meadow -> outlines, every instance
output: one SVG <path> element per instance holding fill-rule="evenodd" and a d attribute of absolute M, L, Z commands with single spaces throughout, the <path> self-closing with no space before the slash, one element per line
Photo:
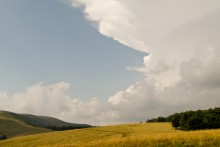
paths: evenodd
<path fill-rule="evenodd" d="M 0 111 L 0 135 L 5 135 L 9 138 L 13 138 L 14 137 L 30 135 L 35 134 L 50 132 L 52 132 L 52 131 L 48 129 L 35 127 L 28 125 L 25 123 L 15 118 L 14 117 L 14 116 L 9 113 L 4 113 Z"/>
<path fill-rule="evenodd" d="M 119 146 L 134 147 L 150 146 L 204 146 L 220 146 L 220 129 L 212 130 L 186 131 L 175 130 L 170 123 L 141 123 L 139 124 L 129 124 L 110 126 L 89 128 L 85 129 L 81 129 L 66 131 L 55 132 L 33 135 L 22 137 L 18 137 L 2 141 L 0 141 L 0 146 L 9 147 L 16 147 L 37 146 L 48 147 L 52 146 L 55 147 L 84 146 L 100 146 L 113 147 Z"/>

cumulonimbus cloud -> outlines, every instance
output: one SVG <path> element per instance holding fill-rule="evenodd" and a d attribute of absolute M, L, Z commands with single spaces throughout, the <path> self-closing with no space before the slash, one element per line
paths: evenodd
<path fill-rule="evenodd" d="M 204 42 L 209 42 L 210 39 L 216 39 L 215 42 L 219 41 L 219 36 L 220 32 L 218 28 L 220 22 L 219 18 L 220 14 L 220 1 L 216 0 L 209 1 L 205 0 L 194 0 L 190 1 L 180 0 L 175 1 L 171 0 L 164 1 L 162 0 L 149 1 L 149 0 L 144 1 L 120 0 L 121 1 L 115 0 L 104 1 L 96 0 L 71 0 L 73 5 L 73 6 L 81 8 L 86 18 L 90 22 L 95 22 L 97 28 L 100 33 L 108 37 L 110 37 L 121 43 L 139 51 L 146 52 L 152 56 L 148 61 L 149 57 L 144 58 L 144 67 L 142 71 L 145 70 L 145 75 L 152 76 L 157 79 L 157 80 L 162 87 L 171 85 L 181 79 L 179 72 L 179 66 L 181 62 L 189 60 L 195 56 L 199 50 L 198 46 Z M 165 63 L 171 67 L 170 70 L 163 70 L 164 66 L 160 64 Z M 160 70 L 166 71 L 155 76 L 154 72 Z"/>
<path fill-rule="evenodd" d="M 73 6 L 78 7 L 83 11 L 86 19 L 94 25 L 100 33 L 136 50 L 150 54 L 143 59 L 143 64 L 138 67 L 128 67 L 129 70 L 134 70 L 144 75 L 144 79 L 130 86 L 126 90 L 122 90 L 114 94 L 105 102 L 101 102 L 96 98 L 92 98 L 87 101 L 82 101 L 66 94 L 70 87 L 68 83 L 62 82 L 50 85 L 39 83 L 26 89 L 25 91 L 11 95 L 3 91 L 0 94 L 0 108 L 17 112 L 27 112 L 36 114 L 49 115 L 73 122 L 77 122 L 97 124 L 121 123 L 139 121 L 154 117 L 161 115 L 167 115 L 175 112 L 193 109 L 199 109 L 220 106 L 220 97 L 220 58 L 219 60 L 220 53 L 220 0 L 193 0 L 189 1 L 183 0 L 141 0 L 137 1 L 131 0 L 71 0 Z"/>
<path fill-rule="evenodd" d="M 98 31 L 105 36 L 110 37 L 123 44 L 137 50 L 149 53 L 149 56 L 144 57 L 143 65 L 139 67 L 128 67 L 129 70 L 135 70 L 145 75 L 145 79 L 131 86 L 126 90 L 122 90 L 108 99 L 109 111 L 107 116 L 115 120 L 128 120 L 135 116 L 136 120 L 147 116 L 151 117 L 166 114 L 180 110 L 189 109 L 212 107 L 220 105 L 220 101 L 218 97 L 220 96 L 219 71 L 220 60 L 217 59 L 219 55 L 220 29 L 219 31 L 220 21 L 220 1 L 216 0 L 206 1 L 208 0 L 194 0 L 190 1 L 180 0 L 156 0 L 152 1 L 148 0 L 143 1 L 121 0 L 111 0 L 107 1 L 93 0 L 72 0 L 73 5 L 81 8 L 87 20 L 96 23 Z"/>
<path fill-rule="evenodd" d="M 199 46 L 199 51 L 195 57 L 181 63 L 179 67 L 179 74 L 181 79 L 171 85 L 161 88 L 157 78 L 166 73 L 174 68 L 164 61 L 157 66 L 159 69 L 145 70 L 149 68 L 147 63 L 145 66 L 134 69 L 146 74 L 146 78 L 138 82 L 126 89 L 118 92 L 112 96 L 105 102 L 100 102 L 97 98 L 93 98 L 87 101 L 82 101 L 67 94 L 71 84 L 64 82 L 60 82 L 55 84 L 47 85 L 40 83 L 29 87 L 22 92 L 16 93 L 12 95 L 2 91 L 0 93 L 0 105 L 1 109 L 6 110 L 23 113 L 31 113 L 41 115 L 47 115 L 57 117 L 67 121 L 82 123 L 88 123 L 96 125 L 100 125 L 120 123 L 142 121 L 148 118 L 156 117 L 162 115 L 163 117 L 172 113 L 192 109 L 197 109 L 215 107 L 220 106 L 220 77 L 219 79 L 220 71 L 220 43 L 213 45 L 212 43 Z M 147 78 L 149 72 L 154 73 L 154 77 Z"/>

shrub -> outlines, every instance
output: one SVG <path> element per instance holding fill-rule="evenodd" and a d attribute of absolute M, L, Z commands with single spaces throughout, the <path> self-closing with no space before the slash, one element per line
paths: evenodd
<path fill-rule="evenodd" d="M 1 135 L 0 138 L 0 140 L 4 140 L 7 139 L 6 135 Z"/>

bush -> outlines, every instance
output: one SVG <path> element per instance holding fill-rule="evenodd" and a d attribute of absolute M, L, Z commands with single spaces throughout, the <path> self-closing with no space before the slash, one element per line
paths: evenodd
<path fill-rule="evenodd" d="M 0 138 L 0 140 L 4 140 L 7 139 L 6 135 L 1 135 Z"/>

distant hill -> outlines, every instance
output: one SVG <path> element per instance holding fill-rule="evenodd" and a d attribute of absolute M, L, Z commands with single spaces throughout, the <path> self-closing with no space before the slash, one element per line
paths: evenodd
<path fill-rule="evenodd" d="M 12 137 L 28 135 L 37 134 L 42 133 L 51 132 L 51 130 L 43 128 L 39 128 L 29 125 L 22 121 L 15 118 L 14 113 L 7 112 L 3 111 L 0 111 L 0 135 L 4 135 L 3 134 L 7 136 L 7 138 L 12 138 Z"/>
<path fill-rule="evenodd" d="M 50 132 L 53 130 L 47 129 L 48 128 L 54 127 L 59 128 L 65 127 L 82 128 L 91 127 L 90 125 L 84 124 L 78 124 L 65 122 L 61 120 L 52 117 L 44 116 L 37 116 L 29 114 L 19 114 L 11 112 L 5 111 L 1 111 L 0 109 L 0 135 L 3 134 L 4 134 L 9 138 L 17 136 L 29 135 L 34 134 Z"/>

